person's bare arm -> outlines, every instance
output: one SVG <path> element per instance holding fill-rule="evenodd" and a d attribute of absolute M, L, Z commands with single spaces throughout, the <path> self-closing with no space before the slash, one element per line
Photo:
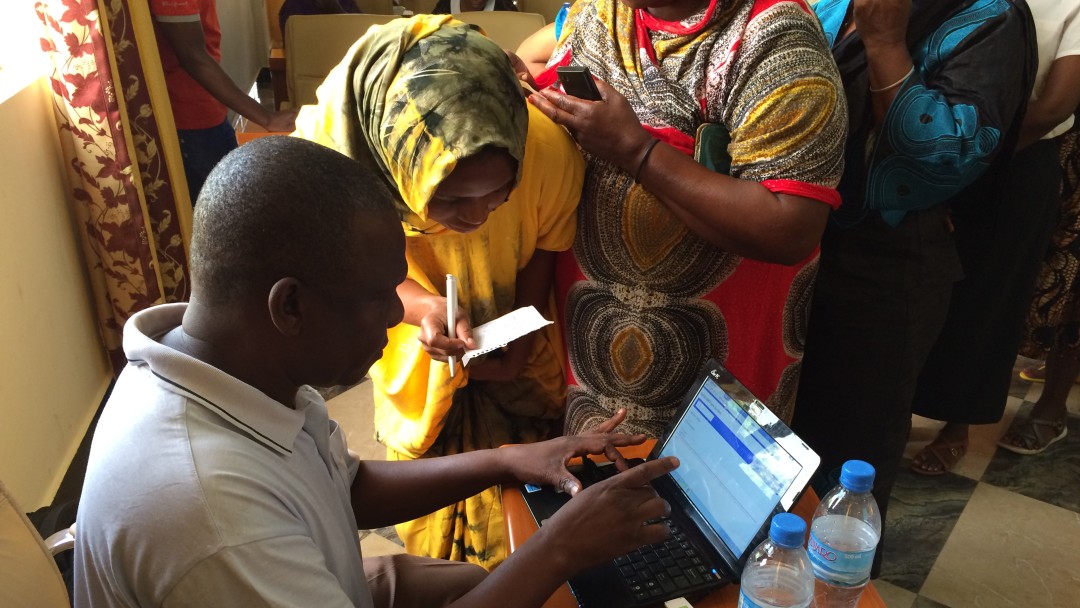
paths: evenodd
<path fill-rule="evenodd" d="M 911 8 L 911 0 L 855 0 L 853 7 L 853 22 L 863 41 L 866 49 L 873 116 L 875 125 L 881 125 L 891 105 L 903 82 L 913 69 L 913 62 L 905 40 Z"/>
<path fill-rule="evenodd" d="M 585 149 L 611 161 L 631 175 L 636 175 L 641 183 L 690 229 L 712 244 L 739 255 L 768 262 L 796 264 L 811 253 L 820 241 L 830 209 L 826 203 L 803 197 L 773 193 L 759 183 L 730 177 L 710 170 L 683 153 L 660 141 L 642 165 L 642 157 L 653 139 L 640 124 L 626 99 L 603 81 L 596 81 L 604 100 L 599 102 L 582 100 L 548 89 L 530 97 L 531 101 L 554 121 L 567 127 L 578 143 Z"/>
<path fill-rule="evenodd" d="M 670 535 L 666 523 L 648 524 L 644 522 L 669 514 L 670 507 L 648 483 L 678 467 L 675 457 L 660 458 L 630 469 L 616 447 L 641 444 L 646 436 L 611 433 L 625 419 L 626 409 L 620 409 L 615 415 L 584 434 L 537 443 L 470 452 L 450 456 L 409 461 L 361 461 L 351 488 L 353 508 L 359 528 L 368 529 L 412 519 L 467 497 L 495 484 L 515 481 L 556 486 L 573 497 L 538 532 L 477 587 L 451 605 L 456 608 L 538 607 L 570 576 L 584 568 L 625 553 L 637 547 L 662 541 Z M 581 483 L 565 467 L 570 458 L 586 454 L 604 454 L 621 473 L 582 491 Z"/>
<path fill-rule="evenodd" d="M 555 37 L 555 23 L 550 23 L 531 35 L 521 43 L 516 51 L 516 55 L 523 61 L 531 76 L 535 77 L 545 70 L 547 63 L 555 49 L 557 41 Z"/>
<path fill-rule="evenodd" d="M 272 112 L 267 110 L 241 90 L 229 77 L 218 63 L 207 51 L 201 23 L 197 21 L 159 21 L 158 25 L 176 54 L 182 68 L 201 86 L 228 108 L 272 132 L 291 132 L 294 128 L 296 110 Z"/>
<path fill-rule="evenodd" d="M 1029 103 L 1023 122 L 1016 150 L 1023 149 L 1041 138 L 1075 112 L 1080 104 L 1080 54 L 1057 58 L 1052 64 L 1047 76 L 1044 87 L 1037 99 Z"/>
<path fill-rule="evenodd" d="M 473 590 L 452 604 L 451 608 L 500 608 L 506 606 L 528 608 L 541 606 L 561 584 L 577 572 L 640 547 L 665 540 L 671 534 L 665 522 L 646 524 L 651 519 L 669 514 L 670 507 L 647 482 L 669 472 L 677 466 L 677 460 L 665 458 L 647 462 L 590 487 L 572 499 L 552 517 L 525 543 Z"/>

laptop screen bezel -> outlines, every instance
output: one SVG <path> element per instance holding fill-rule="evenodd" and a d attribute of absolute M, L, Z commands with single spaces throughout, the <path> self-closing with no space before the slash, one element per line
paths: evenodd
<path fill-rule="evenodd" d="M 710 382 L 728 396 L 754 420 L 771 437 L 799 463 L 801 470 L 779 500 L 745 549 L 738 555 L 717 535 L 702 513 L 698 510 L 669 474 L 653 482 L 659 489 L 665 490 L 666 498 L 677 501 L 679 509 L 687 515 L 731 570 L 732 575 L 738 577 L 750 554 L 759 542 L 767 535 L 772 514 L 790 510 L 809 482 L 820 463 L 820 457 L 799 438 L 737 379 L 716 360 L 709 360 L 691 387 L 677 411 L 652 449 L 649 459 L 655 459 L 662 453 L 677 426 L 684 417 L 706 382 Z"/>

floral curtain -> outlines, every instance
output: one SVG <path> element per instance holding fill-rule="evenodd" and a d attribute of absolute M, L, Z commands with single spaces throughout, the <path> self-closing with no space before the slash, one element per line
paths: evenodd
<path fill-rule="evenodd" d="M 188 299 L 187 243 L 190 235 L 191 207 L 149 14 L 144 0 L 38 0 L 34 6 L 45 27 L 40 46 L 51 57 L 53 98 L 77 222 L 88 267 L 102 337 L 117 374 L 124 364 L 121 339 L 122 326 L 132 314 L 155 304 Z"/>

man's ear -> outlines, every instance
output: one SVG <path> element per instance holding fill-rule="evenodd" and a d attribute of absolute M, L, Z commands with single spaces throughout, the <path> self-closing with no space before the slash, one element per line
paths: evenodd
<path fill-rule="evenodd" d="M 303 307 L 301 303 L 303 286 L 297 279 L 290 277 L 278 280 L 271 288 L 267 302 L 271 320 L 275 327 L 284 336 L 296 336 L 301 332 L 303 324 Z"/>

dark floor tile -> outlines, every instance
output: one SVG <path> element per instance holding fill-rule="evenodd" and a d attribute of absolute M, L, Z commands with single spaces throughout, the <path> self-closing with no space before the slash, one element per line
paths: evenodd
<path fill-rule="evenodd" d="M 881 578 L 899 587 L 918 593 L 978 482 L 952 473 L 936 477 L 920 476 L 903 467 L 899 473 L 891 495 L 883 543 L 884 551 Z"/>
<path fill-rule="evenodd" d="M 1067 421 L 1068 435 L 1038 455 L 1021 455 L 998 448 L 980 481 L 1038 500 L 1080 513 L 1080 490 L 1077 485 L 1080 475 L 1080 417 L 1070 416 Z M 1027 416 L 1031 407 L 1026 403 L 1017 416 Z"/>

